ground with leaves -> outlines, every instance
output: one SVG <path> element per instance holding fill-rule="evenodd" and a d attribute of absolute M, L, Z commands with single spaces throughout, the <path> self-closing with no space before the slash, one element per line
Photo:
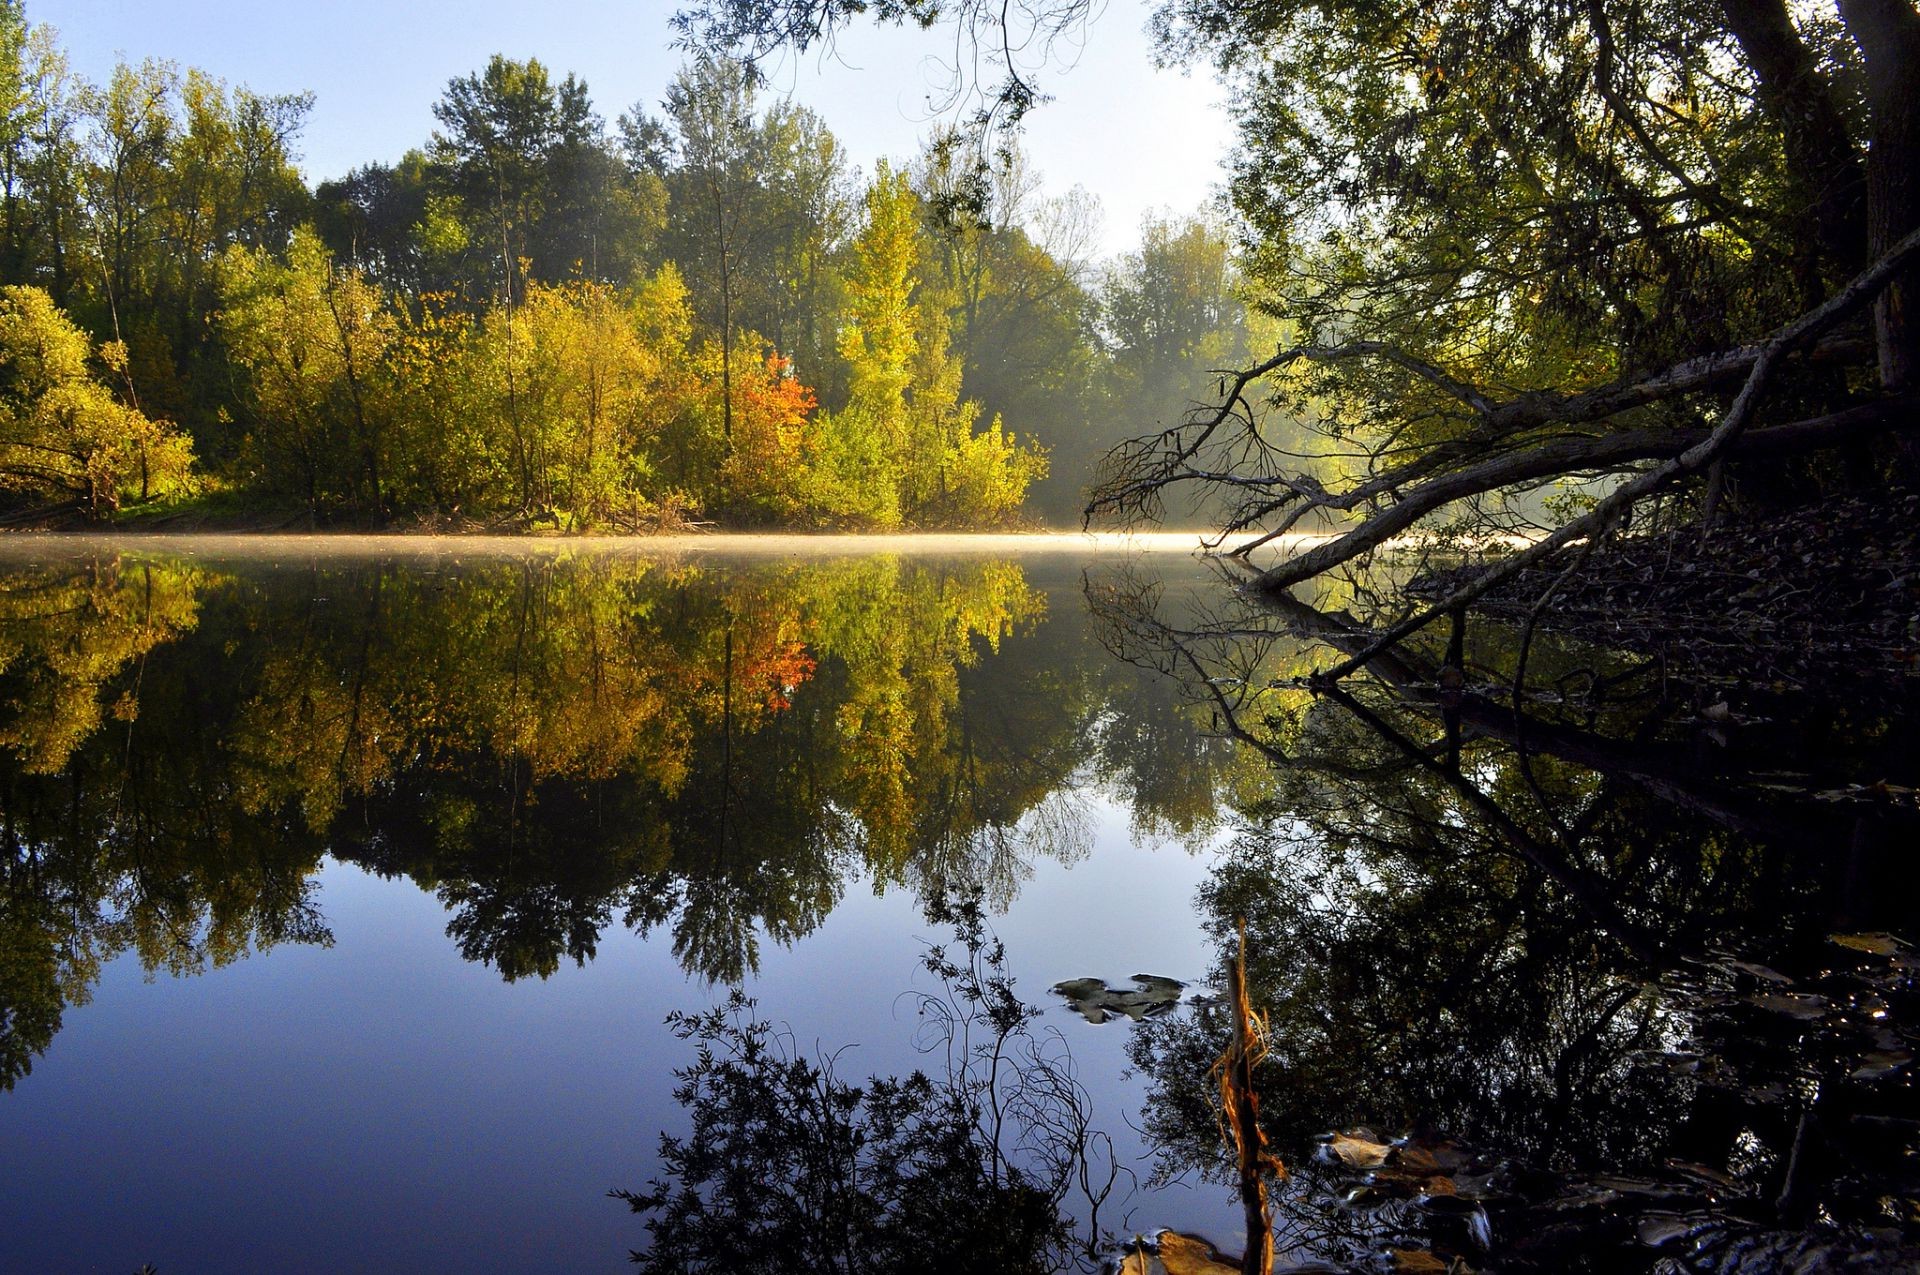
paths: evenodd
<path fill-rule="evenodd" d="M 1910 491 L 1868 498 L 1841 497 L 1797 509 L 1730 519 L 1706 532 L 1694 525 L 1657 533 L 1616 537 L 1589 551 L 1578 545 L 1496 587 L 1477 604 L 1484 613 L 1522 621 L 1533 615 L 1540 629 L 1662 659 L 1673 674 L 1708 683 L 1797 691 L 1836 680 L 1913 686 L 1920 675 L 1920 493 Z M 1469 565 L 1426 575 L 1412 587 L 1419 596 L 1444 597 L 1479 568 Z"/>

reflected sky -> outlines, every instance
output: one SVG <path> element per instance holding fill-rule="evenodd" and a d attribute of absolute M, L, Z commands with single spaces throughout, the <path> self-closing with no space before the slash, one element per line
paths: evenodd
<path fill-rule="evenodd" d="M 680 970 L 668 944 L 614 934 L 590 964 L 514 985 L 461 958 L 446 938 L 443 906 L 419 888 L 332 863 L 320 875 L 320 899 L 337 938 L 332 949 L 288 946 L 202 978 L 145 980 L 136 958 L 124 956 L 105 971 L 92 1004 L 74 1012 L 51 1055 L 0 1106 L 0 1135 L 13 1178 L 0 1254 L 5 1269 L 236 1271 L 267 1269 L 618 1269 L 641 1237 L 632 1217 L 603 1194 L 653 1173 L 656 1132 L 685 1123 L 669 1102 L 670 1071 L 691 1053 L 660 1026 L 667 1011 L 711 1004 L 718 994 Z M 1030 993 L 1087 969 L 1123 976 L 1138 967 L 1198 977 L 1209 961 L 1196 922 L 1181 913 L 1134 925 L 1140 897 L 1190 900 L 1207 861 L 1174 848 L 1133 847 L 1121 813 L 1105 806 L 1097 853 L 1076 866 L 1044 865 L 1011 912 L 996 921 Z M 861 1043 L 848 1063 L 863 1074 L 922 1066 L 899 992 L 915 984 L 921 942 L 939 939 L 908 895 L 852 890 L 819 931 L 766 957 L 749 990 L 807 1040 Z M 1062 1008 L 1048 1018 L 1067 1033 L 1105 1114 L 1138 1104 L 1137 1087 L 1119 1082 L 1124 1035 L 1089 1027 Z M 1180 1197 L 1197 1224 L 1218 1209 L 1211 1191 Z"/>

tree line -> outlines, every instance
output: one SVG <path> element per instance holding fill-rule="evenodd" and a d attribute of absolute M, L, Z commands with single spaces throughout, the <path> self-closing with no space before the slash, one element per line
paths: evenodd
<path fill-rule="evenodd" d="M 1206 368 L 1243 361 L 1255 328 L 1223 227 L 1202 215 L 1150 219 L 1137 249 L 1103 265 L 1090 259 L 1097 210 L 1082 192 L 1050 199 L 1014 147 L 992 153 L 954 132 L 934 136 L 915 158 L 860 170 L 818 114 L 787 100 L 764 100 L 747 65 L 719 54 L 694 57 L 660 96 L 607 121 L 577 77 L 502 56 L 447 84 L 431 138 L 404 156 L 310 186 L 296 158 L 312 95 L 263 95 L 163 61 L 120 65 L 102 86 L 75 75 L 50 28 L 29 23 L 19 0 L 0 0 L 0 481 L 17 508 L 71 507 L 93 517 L 188 499 L 212 510 L 289 510 L 323 520 L 453 519 L 475 524 L 637 529 L 703 518 L 734 525 L 967 526 L 1074 517 L 1095 461 L 1111 444 L 1175 416 L 1204 389 Z"/>

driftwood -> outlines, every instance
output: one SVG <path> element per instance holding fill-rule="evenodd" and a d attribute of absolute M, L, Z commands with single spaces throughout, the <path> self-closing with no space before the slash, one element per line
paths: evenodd
<path fill-rule="evenodd" d="M 1268 1149 L 1267 1139 L 1259 1124 L 1257 1092 L 1252 1072 L 1266 1052 L 1264 1019 L 1252 1009 L 1246 985 L 1246 945 L 1244 920 L 1240 926 L 1239 951 L 1228 963 L 1230 1012 L 1233 1016 L 1233 1035 L 1227 1050 L 1214 1066 L 1220 1081 L 1222 1134 L 1235 1152 L 1236 1170 L 1244 1213 L 1247 1241 L 1241 1268 L 1243 1275 L 1270 1275 L 1273 1268 L 1272 1228 L 1266 1188 L 1267 1176 L 1285 1178 L 1285 1167 Z"/>

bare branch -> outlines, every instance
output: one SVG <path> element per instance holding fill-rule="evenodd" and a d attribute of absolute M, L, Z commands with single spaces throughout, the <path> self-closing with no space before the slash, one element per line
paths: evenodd
<path fill-rule="evenodd" d="M 1438 603 L 1391 627 L 1361 652 L 1315 679 L 1328 686 L 1360 668 L 1371 658 L 1433 622 L 1437 617 L 1473 602 L 1496 585 L 1575 540 L 1586 537 L 1624 515 L 1638 499 L 1655 490 L 1701 470 L 1727 451 L 1750 421 L 1766 383 L 1783 357 L 1792 349 L 1873 300 L 1908 259 L 1920 252 L 1920 231 L 1913 232 L 1828 301 L 1781 329 L 1759 348 L 1746 381 L 1731 407 L 1709 436 L 1663 464 L 1619 486 L 1585 515 L 1568 523 L 1522 551 L 1500 561 Z M 1289 574 L 1283 567 L 1263 574 L 1255 583 L 1264 590 L 1286 587 L 1280 581 Z"/>

